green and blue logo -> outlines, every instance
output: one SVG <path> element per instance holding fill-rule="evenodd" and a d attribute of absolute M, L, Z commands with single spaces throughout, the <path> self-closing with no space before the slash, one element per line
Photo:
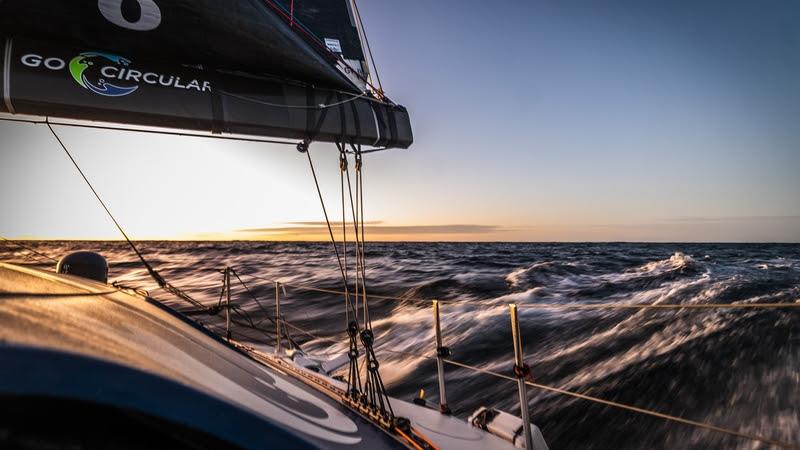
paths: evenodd
<path fill-rule="evenodd" d="M 69 64 L 69 69 L 72 76 L 79 85 L 95 94 L 112 97 L 120 97 L 128 95 L 132 93 L 138 89 L 139 85 L 135 84 L 127 86 L 112 83 L 104 77 L 105 69 L 110 62 L 119 68 L 129 67 L 131 61 L 122 57 L 108 53 L 94 52 L 85 52 L 72 59 Z"/>
<path fill-rule="evenodd" d="M 22 56 L 20 60 L 24 66 L 35 69 L 44 69 L 55 72 L 67 70 L 76 83 L 83 88 L 95 94 L 108 97 L 121 97 L 126 96 L 138 90 L 140 86 L 145 85 L 204 93 L 211 92 L 213 85 L 208 81 L 181 75 L 139 70 L 131 67 L 131 61 L 123 57 L 109 53 L 99 52 L 83 52 L 67 62 L 60 57 L 44 56 L 34 53 L 29 53 Z M 182 72 L 186 73 L 185 68 Z"/>

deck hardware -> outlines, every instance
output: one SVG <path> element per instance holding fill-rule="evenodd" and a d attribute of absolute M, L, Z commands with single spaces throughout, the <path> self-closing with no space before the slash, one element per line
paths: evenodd
<path fill-rule="evenodd" d="M 516 304 L 509 304 L 513 344 L 514 348 L 514 373 L 517 379 L 520 403 L 523 431 L 523 436 L 527 450 L 533 450 L 533 444 L 528 403 L 526 380 L 530 374 L 530 368 L 525 364 L 519 325 L 517 306 Z"/>
<path fill-rule="evenodd" d="M 427 402 L 426 401 L 425 395 L 425 391 L 424 389 L 420 389 L 418 395 L 418 396 L 413 399 L 413 403 L 419 406 L 426 406 Z"/>
<path fill-rule="evenodd" d="M 450 415 L 451 411 L 447 403 L 445 383 L 444 372 L 444 358 L 449 357 L 450 355 L 450 349 L 443 346 L 443 342 L 440 321 L 440 312 L 438 299 L 433 301 L 434 323 L 434 328 L 436 344 L 437 364 L 439 391 L 439 409 L 442 414 Z"/>

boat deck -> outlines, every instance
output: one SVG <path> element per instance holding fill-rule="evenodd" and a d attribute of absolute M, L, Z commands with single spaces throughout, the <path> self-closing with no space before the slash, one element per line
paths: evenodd
<path fill-rule="evenodd" d="M 248 353 L 226 342 L 177 313 L 148 298 L 84 279 L 0 263 L 0 366 L 13 369 L 0 371 L 0 398 L 49 398 L 75 400 L 143 414 L 206 434 L 236 447 L 249 449 L 268 448 L 406 448 L 404 444 L 338 402 L 335 397 L 296 376 L 304 370 L 286 358 Z M 409 418 L 414 426 L 439 448 L 480 449 L 514 449 L 512 444 L 450 416 L 395 399 L 392 403 L 398 414 Z M 336 381 L 328 379 L 334 389 Z"/>

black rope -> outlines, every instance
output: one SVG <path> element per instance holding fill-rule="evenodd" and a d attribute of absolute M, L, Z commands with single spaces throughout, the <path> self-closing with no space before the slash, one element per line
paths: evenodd
<path fill-rule="evenodd" d="M 50 123 L 46 121 L 46 125 L 94 195 L 108 216 L 125 239 L 128 244 L 145 267 L 151 277 L 163 289 L 177 297 L 192 304 L 197 307 L 205 308 L 205 305 L 192 298 L 184 292 L 168 283 L 147 261 L 116 219 L 91 183 Z"/>
<path fill-rule="evenodd" d="M 348 287 L 346 281 L 346 276 L 339 250 L 337 246 L 327 211 L 321 191 L 311 155 L 310 152 L 310 147 L 306 147 L 305 151 L 315 184 L 322 208 L 332 245 L 340 271 L 344 285 L 347 307 L 353 310 L 353 315 L 355 316 L 352 303 L 347 293 L 349 293 Z"/>
<path fill-rule="evenodd" d="M 379 371 L 379 363 L 374 350 L 374 336 L 369 315 L 368 304 L 366 294 L 366 280 L 364 250 L 364 225 L 362 180 L 361 175 L 362 161 L 359 147 L 353 146 L 356 162 L 355 202 L 353 196 L 353 191 L 343 143 L 340 148 L 340 157 L 344 162 L 340 163 L 343 172 L 347 174 L 347 184 L 356 237 L 356 291 L 358 291 L 360 277 L 363 298 L 364 316 L 364 328 L 359 337 L 365 349 L 365 365 L 367 370 L 363 393 L 360 400 L 379 410 L 382 417 L 388 421 L 393 421 L 394 413 L 387 393 Z M 351 365 L 348 379 L 349 393 L 353 394 L 351 382 L 353 372 L 359 374 L 356 358 L 358 355 L 355 340 L 355 335 L 358 330 L 357 323 L 349 325 L 348 332 L 351 339 Z M 344 195 L 344 186 L 341 191 Z M 361 235 L 359 240 L 359 231 Z"/>
<path fill-rule="evenodd" d="M 340 151 L 340 185 L 341 199 L 342 219 L 343 253 L 344 278 L 345 290 L 345 295 L 349 297 L 349 267 L 347 259 L 348 249 L 347 232 L 346 215 L 344 185 L 344 173 L 348 170 L 347 165 L 348 165 L 346 157 L 342 150 L 339 143 L 335 144 Z M 354 320 L 358 321 L 357 296 L 356 298 L 356 304 L 354 308 Z M 350 323 L 348 310 L 346 308 L 346 323 Z"/>
<path fill-rule="evenodd" d="M 349 317 L 349 313 L 346 309 L 348 335 L 349 339 L 349 370 L 347 380 L 348 387 L 347 393 L 352 400 L 360 400 L 360 392 L 362 388 L 360 373 L 358 367 L 358 358 L 359 354 L 357 337 L 359 332 L 358 319 L 358 284 L 356 283 L 355 303 L 353 320 L 351 321 Z M 336 142 L 336 145 L 340 153 L 340 184 L 342 215 L 342 227 L 344 247 L 344 266 L 345 284 L 349 286 L 348 272 L 349 268 L 347 257 L 348 248 L 347 243 L 347 231 L 344 183 L 344 174 L 347 173 L 349 178 L 348 161 L 344 151 L 345 147 L 343 143 Z M 350 196 L 351 206 L 352 209 L 352 196 Z M 346 296 L 350 292 L 346 290 Z"/>
<path fill-rule="evenodd" d="M 353 218 L 353 222 L 355 239 L 356 267 L 355 297 L 356 313 L 358 315 L 359 288 L 360 274 L 360 247 L 357 210 L 354 205 L 349 168 L 349 167 L 346 163 L 346 155 L 344 151 L 344 144 L 340 149 L 340 158 L 344 158 L 345 164 L 344 173 L 346 173 L 346 178 L 350 204 L 351 213 Z M 343 221 L 343 226 L 347 226 L 346 225 Z M 343 201 L 343 210 L 344 208 L 344 199 Z M 358 320 L 358 316 L 356 316 L 356 321 Z M 344 193 L 344 189 L 342 189 L 342 193 Z"/>
<path fill-rule="evenodd" d="M 34 254 L 35 255 L 53 262 L 58 262 L 58 260 L 24 245 L 23 245 L 16 241 L 8 239 L 0 235 L 0 239 L 6 243 L 10 244 Z M 41 260 L 36 259 L 28 255 L 23 254 L 23 257 L 25 257 L 40 264 L 42 263 Z"/>
<path fill-rule="evenodd" d="M 364 207 L 364 186 L 362 169 L 363 167 L 363 162 L 361 145 L 351 145 L 355 154 L 356 164 L 356 194 L 359 210 L 361 238 L 360 240 L 361 244 L 361 274 L 363 298 L 364 315 L 365 327 L 372 328 L 371 317 L 369 312 L 366 289 L 366 267 L 365 248 L 366 242 L 365 238 Z"/>
<path fill-rule="evenodd" d="M 256 326 L 260 326 L 263 320 L 268 320 L 274 325 L 276 325 L 276 319 L 271 318 L 268 311 L 258 299 L 243 280 L 242 280 L 237 272 L 232 268 L 230 268 L 231 273 L 234 275 L 241 285 L 256 304 L 259 308 L 264 314 L 264 319 L 263 319 L 255 324 Z M 287 329 L 285 336 L 289 342 L 294 348 L 299 349 L 301 348 L 299 344 L 289 335 Z M 284 323 L 286 323 L 285 319 L 281 318 L 279 319 Z"/>

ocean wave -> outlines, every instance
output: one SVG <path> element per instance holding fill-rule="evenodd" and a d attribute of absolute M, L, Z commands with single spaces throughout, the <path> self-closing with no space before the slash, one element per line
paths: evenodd
<path fill-rule="evenodd" d="M 370 309 L 382 374 L 392 395 L 407 399 L 423 387 L 435 399 L 437 385 L 435 364 L 425 358 L 435 353 L 431 303 L 419 299 L 440 299 L 444 343 L 452 348 L 456 360 L 509 374 L 513 356 L 508 304 L 558 303 L 697 304 L 752 302 L 796 302 L 800 297 L 800 245 L 620 244 L 368 244 L 368 293 L 402 297 L 398 300 L 370 300 Z M 520 308 L 519 319 L 526 357 L 537 381 L 672 413 L 791 441 L 797 437 L 798 421 L 795 391 L 800 391 L 796 312 L 776 310 L 580 310 Z M 142 242 L 142 251 L 161 274 L 205 304 L 217 303 L 223 277 L 217 270 L 232 265 L 266 309 L 254 304 L 246 291 L 235 282 L 233 298 L 257 322 L 273 314 L 275 291 L 272 281 L 342 290 L 341 276 L 329 243 L 226 242 L 222 243 Z M 698 432 L 545 392 L 532 391 L 533 420 L 542 427 L 553 448 L 729 448 L 743 445 L 710 433 Z M 324 339 L 315 339 L 292 329 L 292 334 L 310 353 L 339 354 L 347 351 L 344 296 L 311 292 L 289 285 L 281 296 L 282 311 L 288 321 Z M 124 242 L 42 242 L 29 244 L 37 251 L 58 257 L 75 250 L 100 251 L 110 260 L 112 279 L 150 290 L 155 297 L 178 309 L 193 309 L 159 289 Z M 463 418 L 480 406 L 493 406 L 510 411 L 518 409 L 516 393 L 504 382 L 448 365 L 448 396 L 455 413 Z M 17 263 L 33 264 L 26 252 L 0 245 L 0 257 Z M 264 334 L 235 329 L 234 337 L 258 345 L 272 345 Z M 201 318 L 213 330 L 225 326 L 222 317 Z M 37 267 L 52 268 L 52 264 L 39 262 Z M 355 270 L 348 271 L 352 285 Z"/>

